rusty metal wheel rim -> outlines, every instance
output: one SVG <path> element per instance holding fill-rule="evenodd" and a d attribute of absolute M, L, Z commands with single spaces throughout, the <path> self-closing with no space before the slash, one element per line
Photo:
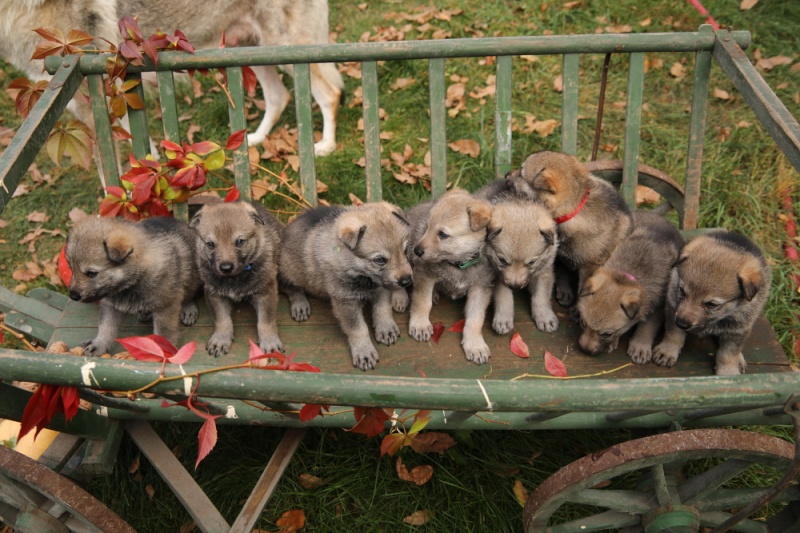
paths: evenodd
<path fill-rule="evenodd" d="M 25 498 L 24 494 L 28 494 L 28 501 L 35 492 L 42 497 L 41 504 L 53 504 L 64 510 L 57 519 L 66 523 L 66 529 L 81 531 L 134 532 L 134 529 L 102 503 L 73 482 L 32 459 L 16 451 L 0 446 L 0 477 L 10 480 L 18 486 L 19 501 L 6 501 L 0 489 L 0 503 L 8 512 L 12 508 L 21 509 L 25 505 L 17 505 Z M 13 499 L 14 494 L 6 494 L 7 499 Z"/>
<path fill-rule="evenodd" d="M 597 484 L 623 474 L 652 468 L 679 461 L 717 457 L 753 464 L 761 464 L 781 469 L 788 468 L 794 456 L 794 448 L 792 444 L 779 438 L 749 431 L 721 429 L 700 429 L 661 434 L 625 442 L 582 458 L 564 467 L 545 480 L 530 496 L 524 510 L 525 530 L 529 533 L 540 533 L 550 531 L 598 531 L 590 527 L 580 528 L 576 521 L 573 529 L 569 529 L 568 524 L 561 524 L 557 527 L 548 525 L 551 517 L 562 505 L 572 502 Z M 651 501 L 649 510 L 644 508 L 608 516 L 617 518 L 628 527 L 639 528 L 646 513 L 660 507 L 657 501 Z M 718 512 L 719 524 L 730 514 L 723 512 Z M 706 521 L 713 517 L 709 512 Z"/>

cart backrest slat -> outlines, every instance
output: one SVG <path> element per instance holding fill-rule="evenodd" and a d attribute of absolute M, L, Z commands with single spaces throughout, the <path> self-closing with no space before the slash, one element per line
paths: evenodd
<path fill-rule="evenodd" d="M 563 54 L 562 79 L 562 127 L 561 150 L 567 154 L 577 155 L 578 125 L 579 93 L 579 54 Z"/>

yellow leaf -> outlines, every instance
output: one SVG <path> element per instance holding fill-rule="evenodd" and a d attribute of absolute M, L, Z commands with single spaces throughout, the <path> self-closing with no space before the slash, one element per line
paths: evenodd
<path fill-rule="evenodd" d="M 404 518 L 403 522 L 410 525 L 417 526 L 423 525 L 429 521 L 433 516 L 433 512 L 426 510 L 421 510 L 413 513 Z"/>
<path fill-rule="evenodd" d="M 680 63 L 674 63 L 670 69 L 670 75 L 678 79 L 683 78 L 686 74 L 686 68 Z"/>
<path fill-rule="evenodd" d="M 325 485 L 327 482 L 326 480 L 318 477 L 311 474 L 304 473 L 299 475 L 299 482 L 302 487 L 306 489 L 315 489 Z"/>
<path fill-rule="evenodd" d="M 515 497 L 520 505 L 523 507 L 525 506 L 528 499 L 528 491 L 523 485 L 521 481 L 517 479 L 514 482 L 513 490 Z"/>
<path fill-rule="evenodd" d="M 729 93 L 727 91 L 719 89 L 720 88 L 714 88 L 712 93 L 715 98 L 723 100 L 728 100 L 731 98 Z"/>
<path fill-rule="evenodd" d="M 739 9 L 743 11 L 752 9 L 758 2 L 760 0 L 741 0 L 740 2 Z"/>

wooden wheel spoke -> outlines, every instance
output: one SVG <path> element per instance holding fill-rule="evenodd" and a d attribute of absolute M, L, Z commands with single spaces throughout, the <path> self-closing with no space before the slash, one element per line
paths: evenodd
<path fill-rule="evenodd" d="M 645 513 L 652 508 L 652 498 L 648 495 L 638 491 L 632 490 L 587 489 L 570 496 L 569 501 L 573 503 L 590 506 L 601 507 L 612 511 Z"/>
<path fill-rule="evenodd" d="M 587 532 L 611 530 L 615 530 L 624 527 L 634 526 L 640 523 L 640 516 L 627 512 L 608 511 L 579 519 L 568 521 L 547 529 L 548 533 L 572 533 L 579 531 L 582 533 Z"/>
<path fill-rule="evenodd" d="M 753 501 L 758 499 L 770 489 L 768 488 L 743 488 L 739 489 L 720 489 L 702 499 L 696 500 L 694 506 L 702 512 L 711 512 L 742 508 Z M 778 495 L 773 502 L 785 502 L 794 501 L 800 499 L 800 487 L 791 487 Z"/>
<path fill-rule="evenodd" d="M 770 533 L 770 527 L 764 522 L 747 519 L 744 519 L 733 527 L 732 531 L 744 533 Z M 733 514 L 719 511 L 709 511 L 700 514 L 700 518 L 701 526 L 706 527 L 714 527 L 719 525 L 732 516 Z"/>
<path fill-rule="evenodd" d="M 680 484 L 678 488 L 678 494 L 682 502 L 687 504 L 691 504 L 704 498 L 715 491 L 721 486 L 743 472 L 752 465 L 752 462 L 739 459 L 730 459 L 700 474 L 695 476 Z"/>

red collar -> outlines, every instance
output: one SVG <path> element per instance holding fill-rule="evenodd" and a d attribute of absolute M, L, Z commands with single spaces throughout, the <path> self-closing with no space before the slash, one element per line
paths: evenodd
<path fill-rule="evenodd" d="M 571 219 L 577 215 L 584 207 L 587 201 L 589 196 L 590 191 L 587 187 L 585 194 L 580 202 L 576 208 L 572 212 L 554 219 L 556 224 L 561 224 Z"/>

